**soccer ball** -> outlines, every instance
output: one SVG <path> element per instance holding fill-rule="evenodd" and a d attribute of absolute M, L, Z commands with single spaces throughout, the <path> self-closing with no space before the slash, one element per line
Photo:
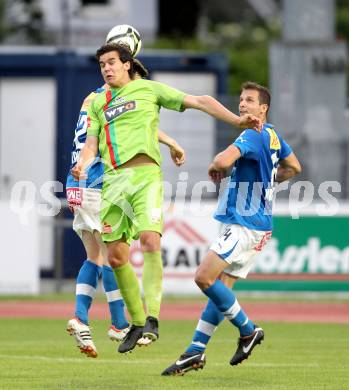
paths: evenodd
<path fill-rule="evenodd" d="M 125 25 L 119 25 L 115 26 L 111 29 L 107 35 L 106 39 L 106 43 L 110 43 L 112 42 L 125 44 L 129 46 L 133 57 L 135 57 L 139 53 L 142 44 L 140 35 L 138 31 L 133 27 L 129 25 L 123 24 Z"/>

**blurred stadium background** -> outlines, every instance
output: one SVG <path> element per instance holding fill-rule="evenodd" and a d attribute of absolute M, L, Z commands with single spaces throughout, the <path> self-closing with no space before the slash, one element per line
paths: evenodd
<path fill-rule="evenodd" d="M 0 0 L 0 232 L 2 253 L 0 259 L 0 389 L 122 389 L 193 388 L 286 389 L 348 389 L 349 257 L 349 180 L 348 79 L 349 0 L 178 0 L 174 2 L 160 0 Z M 91 312 L 94 339 L 102 356 L 92 362 L 78 356 L 72 348 L 72 341 L 63 335 L 66 321 L 74 311 L 74 279 L 85 256 L 81 243 L 71 228 L 72 220 L 64 199 L 64 188 L 77 116 L 84 95 L 103 83 L 93 55 L 112 26 L 126 23 L 135 26 L 142 35 L 143 47 L 139 57 L 149 70 L 151 78 L 165 82 L 191 94 L 211 94 L 233 111 L 238 112 L 239 86 L 243 81 L 252 80 L 270 87 L 272 94 L 271 120 L 293 147 L 303 166 L 303 174 L 277 195 L 273 238 L 259 258 L 248 280 L 237 282 L 238 298 L 249 314 L 266 330 L 266 341 L 248 362 L 232 372 L 227 359 L 233 350 L 231 329 L 224 323 L 208 350 L 209 360 L 204 372 L 168 381 L 158 375 L 186 347 L 204 301 L 192 280 L 196 267 L 219 228 L 211 216 L 217 203 L 219 189 L 207 184 L 206 168 L 213 156 L 240 134 L 237 130 L 197 112 L 178 113 L 162 112 L 160 126 L 187 150 L 187 162 L 182 169 L 174 168 L 164 148 L 165 210 L 165 230 L 162 242 L 165 298 L 161 318 L 161 339 L 148 350 L 139 350 L 129 358 L 115 353 L 106 337 L 107 307 L 101 292 Z M 141 272 L 142 257 L 135 242 L 132 248 L 132 263 Z"/>

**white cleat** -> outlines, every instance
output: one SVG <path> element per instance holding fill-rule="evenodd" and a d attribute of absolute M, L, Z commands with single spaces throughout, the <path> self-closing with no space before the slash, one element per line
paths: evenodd
<path fill-rule="evenodd" d="M 76 318 L 71 318 L 68 322 L 66 331 L 72 336 L 74 336 L 78 347 L 82 353 L 86 354 L 89 357 L 96 358 L 98 354 L 96 347 L 93 342 L 92 339 L 89 326 L 86 325 Z"/>
<path fill-rule="evenodd" d="M 130 329 L 130 327 L 127 327 L 121 330 L 116 328 L 115 326 L 111 325 L 107 333 L 108 337 L 113 341 L 114 341 L 118 342 L 123 341 Z"/>

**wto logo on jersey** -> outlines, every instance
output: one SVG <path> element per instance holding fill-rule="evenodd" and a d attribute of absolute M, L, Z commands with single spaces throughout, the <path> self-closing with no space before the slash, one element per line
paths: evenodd
<path fill-rule="evenodd" d="M 126 112 L 130 111 L 135 110 L 136 106 L 136 102 L 135 101 L 131 101 L 120 105 L 112 107 L 108 109 L 104 112 L 105 116 L 105 119 L 109 122 Z"/>

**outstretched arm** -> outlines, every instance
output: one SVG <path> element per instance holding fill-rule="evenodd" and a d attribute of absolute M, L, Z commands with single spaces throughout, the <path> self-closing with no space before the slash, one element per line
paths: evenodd
<path fill-rule="evenodd" d="M 240 117 L 236 115 L 229 110 L 214 98 L 208 95 L 198 96 L 190 95 L 186 95 L 183 102 L 183 106 L 186 108 L 190 108 L 197 109 L 206 113 L 218 119 L 235 126 L 244 129 L 249 128 L 260 131 L 262 126 L 261 120 L 253 115 L 249 114 L 246 114 Z"/>
<path fill-rule="evenodd" d="M 85 170 L 87 166 L 91 164 L 96 157 L 98 153 L 98 137 L 94 136 L 87 136 L 85 144 L 80 153 L 79 159 L 75 166 L 72 168 L 71 172 L 75 180 L 79 181 L 81 179 L 85 177 Z"/>
<path fill-rule="evenodd" d="M 277 172 L 275 181 L 279 183 L 290 179 L 296 175 L 297 174 L 301 173 L 301 166 L 297 158 L 293 152 L 289 156 L 284 159 L 280 160 L 279 165 L 277 169 Z"/>
<path fill-rule="evenodd" d="M 169 147 L 170 151 L 171 158 L 176 165 L 180 166 L 184 163 L 186 158 L 184 149 L 172 138 L 169 136 L 164 132 L 159 129 L 158 132 L 158 138 L 159 142 Z"/>

